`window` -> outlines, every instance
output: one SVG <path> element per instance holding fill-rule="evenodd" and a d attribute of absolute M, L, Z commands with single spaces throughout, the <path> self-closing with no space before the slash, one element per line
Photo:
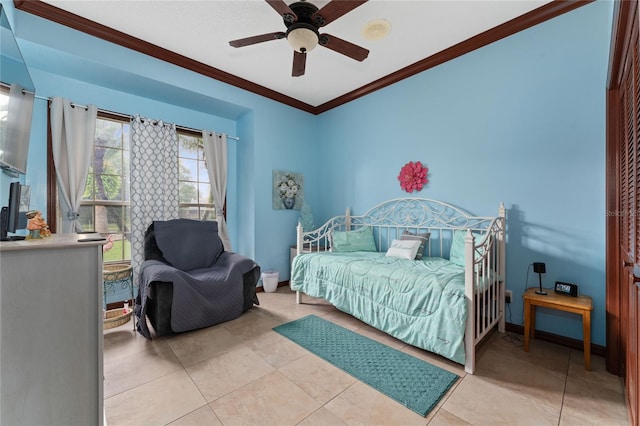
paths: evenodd
<path fill-rule="evenodd" d="M 178 130 L 179 144 L 179 214 L 181 218 L 185 218 L 199 220 L 215 220 L 216 215 L 210 183 L 206 167 L 202 137 L 189 132 L 185 132 Z"/>
<path fill-rule="evenodd" d="M 93 154 L 79 213 L 83 230 L 90 231 L 94 230 L 106 236 L 111 235 L 113 239 L 110 249 L 104 252 L 104 262 L 126 261 L 131 259 L 130 199 L 129 186 L 129 120 L 125 118 L 119 118 L 109 117 L 100 113 L 97 119 Z"/>
<path fill-rule="evenodd" d="M 104 252 L 104 263 L 130 261 L 131 253 L 130 190 L 130 161 L 130 118 L 112 113 L 98 112 L 93 154 L 79 213 L 81 226 L 84 231 L 94 231 L 106 236 L 112 235 L 113 242 L 110 249 Z M 216 212 L 206 167 L 202 136 L 196 131 L 178 128 L 179 148 L 179 217 L 198 220 L 215 220 Z M 55 185 L 55 178 L 48 185 Z"/>

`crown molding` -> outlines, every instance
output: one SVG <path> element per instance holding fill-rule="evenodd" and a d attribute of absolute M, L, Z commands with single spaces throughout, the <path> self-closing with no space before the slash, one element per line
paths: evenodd
<path fill-rule="evenodd" d="M 307 112 L 315 113 L 315 108 L 308 104 L 247 80 L 158 46 L 88 19 L 79 16 L 39 0 L 14 0 L 16 9 L 32 14 L 68 27 L 118 45 L 161 60 L 217 80 Z"/>
<path fill-rule="evenodd" d="M 490 44 L 558 16 L 590 3 L 596 0 L 584 0 L 564 1 L 556 0 L 477 35 L 406 67 L 326 103 L 316 107 L 316 115 L 339 106 L 410 77 Z"/>
<path fill-rule="evenodd" d="M 29 13 L 127 48 L 164 61 L 256 94 L 307 112 L 317 115 L 342 105 L 429 69 L 511 35 L 595 1 L 596 0 L 555 0 L 521 16 L 493 28 L 395 72 L 316 107 L 260 85 L 132 36 L 61 9 L 39 0 L 14 0 L 16 9 Z"/>

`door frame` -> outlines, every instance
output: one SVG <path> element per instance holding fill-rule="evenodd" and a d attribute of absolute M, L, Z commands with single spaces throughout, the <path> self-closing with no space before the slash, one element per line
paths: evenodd
<path fill-rule="evenodd" d="M 624 212 L 620 212 L 620 194 L 619 168 L 621 140 L 623 136 L 620 132 L 621 113 L 620 104 L 620 87 L 622 80 L 625 56 L 630 46 L 634 21 L 639 20 L 638 0 L 614 1 L 613 23 L 606 96 L 606 211 L 606 369 L 611 373 L 624 376 L 625 372 L 626 335 L 624 319 L 627 313 L 626 300 L 626 281 L 621 273 L 623 260 L 620 245 L 620 220 Z"/>

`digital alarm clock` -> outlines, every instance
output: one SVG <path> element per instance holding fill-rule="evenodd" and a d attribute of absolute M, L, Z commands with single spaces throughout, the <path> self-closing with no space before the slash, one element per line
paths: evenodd
<path fill-rule="evenodd" d="M 578 287 L 576 284 L 564 282 L 556 281 L 555 284 L 554 290 L 556 294 L 559 294 L 574 297 L 578 297 Z"/>

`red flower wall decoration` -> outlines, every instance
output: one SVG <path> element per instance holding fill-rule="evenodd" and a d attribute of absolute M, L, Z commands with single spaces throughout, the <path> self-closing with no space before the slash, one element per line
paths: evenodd
<path fill-rule="evenodd" d="M 422 165 L 421 161 L 415 162 L 410 161 L 402 167 L 398 178 L 401 188 L 407 192 L 419 191 L 423 189 L 424 185 L 428 182 L 427 178 L 428 168 Z"/>

